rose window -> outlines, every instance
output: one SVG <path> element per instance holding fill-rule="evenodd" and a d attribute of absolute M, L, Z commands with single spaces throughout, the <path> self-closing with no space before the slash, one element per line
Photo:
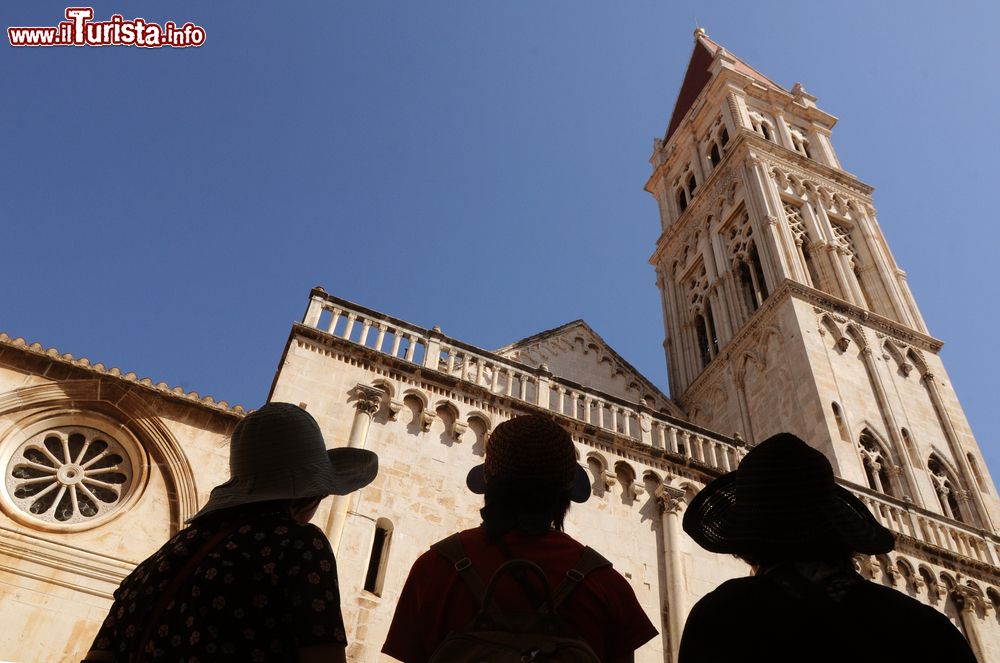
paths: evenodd
<path fill-rule="evenodd" d="M 49 429 L 32 437 L 15 450 L 9 462 L 6 477 L 7 494 L 17 508 L 37 519 L 56 524 L 77 524 L 105 516 L 116 509 L 128 494 L 133 482 L 133 465 L 131 456 L 122 445 L 109 435 L 92 428 L 74 426 Z"/>

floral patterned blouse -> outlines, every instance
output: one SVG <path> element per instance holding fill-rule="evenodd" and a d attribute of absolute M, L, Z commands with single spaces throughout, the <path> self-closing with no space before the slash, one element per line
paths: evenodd
<path fill-rule="evenodd" d="M 180 586 L 151 629 L 143 660 L 192 663 L 232 661 L 296 661 L 299 646 L 327 643 L 346 644 L 334 554 L 324 533 L 312 524 L 301 524 L 280 511 L 222 512 L 202 517 L 180 532 L 134 570 L 114 593 L 115 601 L 91 649 L 114 651 L 125 662 L 139 644 L 150 611 L 173 577 L 202 546 L 224 528 L 239 525 L 199 563 L 190 578 Z"/>

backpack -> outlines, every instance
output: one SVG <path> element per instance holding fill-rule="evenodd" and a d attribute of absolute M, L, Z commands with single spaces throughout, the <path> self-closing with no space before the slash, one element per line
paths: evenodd
<path fill-rule="evenodd" d="M 562 583 L 552 592 L 544 572 L 536 563 L 523 559 L 511 559 L 499 567 L 485 586 L 466 555 L 457 533 L 430 547 L 451 562 L 480 605 L 479 611 L 466 628 L 450 633 L 430 657 L 429 663 L 526 663 L 536 661 L 540 663 L 601 663 L 586 641 L 558 616 L 557 610 L 591 571 L 612 564 L 593 549 L 586 547 L 574 568 L 568 571 Z M 504 576 L 525 570 L 540 578 L 545 600 L 538 609 L 531 611 L 502 611 L 492 603 L 498 581 Z"/>

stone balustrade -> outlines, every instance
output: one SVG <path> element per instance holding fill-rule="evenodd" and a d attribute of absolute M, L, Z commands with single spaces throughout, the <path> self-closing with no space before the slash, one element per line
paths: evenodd
<path fill-rule="evenodd" d="M 480 387 L 492 393 L 521 401 L 582 422 L 591 427 L 630 439 L 685 464 L 694 466 L 710 475 L 734 470 L 747 450 L 741 443 L 696 429 L 645 406 L 630 403 L 555 377 L 543 367 L 537 368 L 483 351 L 455 339 L 448 338 L 436 327 L 428 330 L 334 297 L 320 289 L 313 289 L 303 324 L 338 338 Z M 996 566 L 1000 557 L 999 541 L 980 531 L 939 515 L 882 497 L 871 491 L 849 485 L 883 525 L 893 531 L 976 561 Z"/>
<path fill-rule="evenodd" d="M 880 523 L 890 530 L 977 561 L 998 567 L 997 540 L 981 531 L 943 516 L 909 506 L 905 506 L 871 492 L 850 487 L 875 516 Z"/>

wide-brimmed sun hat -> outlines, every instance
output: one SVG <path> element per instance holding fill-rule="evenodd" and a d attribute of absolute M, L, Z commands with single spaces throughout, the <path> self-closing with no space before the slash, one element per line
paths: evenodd
<path fill-rule="evenodd" d="M 467 477 L 467 487 L 476 494 L 484 494 L 488 482 L 493 479 L 569 490 L 571 500 L 580 504 L 590 497 L 590 482 L 584 469 L 577 463 L 574 445 L 570 434 L 550 417 L 545 415 L 522 415 L 501 423 L 490 435 L 486 444 L 485 462 L 472 468 Z"/>
<path fill-rule="evenodd" d="M 189 520 L 226 508 L 267 501 L 348 494 L 370 483 L 378 473 L 378 459 L 375 453 L 364 449 L 346 448 L 327 449 L 319 426 L 315 419 L 303 409 L 288 403 L 272 402 L 251 413 L 238 423 L 233 432 L 230 444 L 230 480 L 214 488 L 205 506 Z"/>
<path fill-rule="evenodd" d="M 858 498 L 837 483 L 830 463 L 823 454 L 791 433 L 781 433 L 767 439 L 749 451 L 737 469 L 711 482 L 693 498 L 683 518 L 683 528 L 700 546 L 712 552 L 742 554 L 787 554 L 802 550 L 814 551 L 828 543 L 842 543 L 855 552 L 880 555 L 893 549 L 896 543 L 891 532 L 880 524 Z"/>

